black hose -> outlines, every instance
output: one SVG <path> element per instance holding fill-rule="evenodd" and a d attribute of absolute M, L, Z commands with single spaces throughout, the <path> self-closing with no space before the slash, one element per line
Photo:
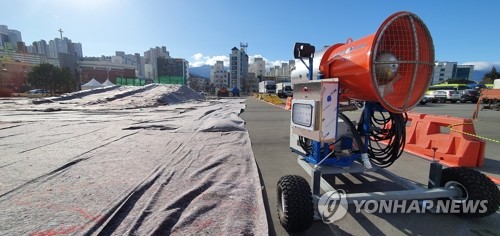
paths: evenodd
<path fill-rule="evenodd" d="M 372 163 L 380 167 L 385 168 L 391 166 L 401 155 L 404 149 L 406 133 L 406 124 L 407 118 L 406 113 L 400 114 L 389 112 L 381 112 L 371 113 L 370 128 L 369 135 L 371 140 L 368 144 L 368 152 L 370 160 Z M 364 123 L 364 119 L 362 115 L 357 131 L 361 131 L 362 125 Z M 382 144 L 381 141 L 387 141 L 387 144 Z M 375 115 L 379 114 L 380 118 Z"/>
<path fill-rule="evenodd" d="M 310 154 L 312 151 L 312 149 L 311 140 L 302 136 L 299 136 L 299 144 L 301 147 L 305 152 L 306 156 Z"/>
<path fill-rule="evenodd" d="M 353 135 L 354 141 L 355 141 L 357 145 L 359 150 L 362 152 L 364 152 L 364 144 L 361 137 L 357 131 L 356 133 L 356 128 L 354 124 L 352 122 L 347 116 L 340 112 L 338 115 L 349 127 Z"/>

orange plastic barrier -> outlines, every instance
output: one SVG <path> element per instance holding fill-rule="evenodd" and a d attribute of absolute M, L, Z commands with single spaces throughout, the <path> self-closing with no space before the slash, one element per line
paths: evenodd
<path fill-rule="evenodd" d="M 287 110 L 291 110 L 292 98 L 293 97 L 287 97 L 285 108 Z"/>
<path fill-rule="evenodd" d="M 405 150 L 421 157 L 432 160 L 434 152 L 431 148 L 436 147 L 436 159 L 440 160 L 443 164 L 450 166 L 477 167 L 482 166 L 484 161 L 485 149 L 485 141 L 467 134 L 476 134 L 473 123 L 471 119 L 415 113 L 408 113 L 408 120 L 406 130 L 406 141 Z"/>

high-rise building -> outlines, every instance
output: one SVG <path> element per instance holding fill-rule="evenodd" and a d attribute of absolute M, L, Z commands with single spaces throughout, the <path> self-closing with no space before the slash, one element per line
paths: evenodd
<path fill-rule="evenodd" d="M 59 53 L 69 54 L 71 55 L 75 55 L 80 58 L 83 57 L 82 47 L 81 43 L 74 43 L 69 39 L 65 37 L 63 39 L 57 38 L 54 39 L 49 41 L 49 45 L 48 50 L 49 48 L 48 56 L 52 58 L 57 58 Z"/>
<path fill-rule="evenodd" d="M 26 46 L 26 49 L 27 53 L 32 54 L 38 54 L 35 46 L 31 45 L 27 45 L 29 46 Z"/>
<path fill-rule="evenodd" d="M 115 51 L 115 55 L 123 58 L 125 57 L 125 52 L 121 51 Z"/>
<path fill-rule="evenodd" d="M 56 42 L 54 40 L 50 40 L 48 46 L 48 55 L 46 55 L 50 58 L 57 58 L 58 53 L 57 48 Z"/>
<path fill-rule="evenodd" d="M 158 77 L 157 59 L 160 58 L 166 59 L 170 58 L 169 52 L 167 51 L 165 46 L 152 48 L 144 53 L 144 56 L 145 64 L 149 64 L 148 69 L 150 66 L 153 70 L 149 73 L 144 75 L 145 77 L 153 79 L 157 79 Z"/>
<path fill-rule="evenodd" d="M 266 71 L 266 62 L 262 59 L 264 58 L 254 58 L 254 62 L 253 63 L 249 65 L 248 73 L 246 83 L 246 92 L 257 92 L 258 90 L 258 83 L 264 80 L 265 79 Z"/>
<path fill-rule="evenodd" d="M 55 40 L 57 47 L 57 53 L 64 53 L 69 54 L 69 46 L 71 42 L 71 41 L 66 38 L 62 39 L 62 40 L 58 38 L 53 39 Z"/>
<path fill-rule="evenodd" d="M 83 58 L 83 53 L 82 44 L 80 43 L 73 43 L 74 52 L 77 57 L 82 58 Z"/>
<path fill-rule="evenodd" d="M 289 60 L 289 62 L 287 63 L 281 63 L 281 66 L 275 66 L 270 68 L 269 72 L 266 72 L 266 77 L 271 78 L 272 78 L 278 82 L 283 82 L 290 81 L 291 77 L 291 71 L 295 64 L 295 60 Z"/>
<path fill-rule="evenodd" d="M 453 77 L 456 79 L 471 80 L 473 79 L 473 75 L 474 65 L 457 65 L 457 67 L 455 73 Z"/>
<path fill-rule="evenodd" d="M 243 91 L 247 91 L 245 84 L 245 80 L 248 74 L 248 60 L 249 58 L 245 51 L 244 46 L 239 49 L 234 46 L 231 50 L 231 54 L 229 54 L 230 60 L 230 79 L 229 84 L 230 88 L 236 87 Z"/>
<path fill-rule="evenodd" d="M 473 65 L 457 65 L 457 62 L 441 61 L 436 61 L 435 64 L 432 81 L 432 84 L 436 84 L 443 83 L 449 80 L 454 80 L 463 79 L 472 80 L 473 71 L 474 67 Z"/>
<path fill-rule="evenodd" d="M 212 67 L 211 65 L 210 74 L 210 82 L 217 88 L 228 87 L 229 85 L 229 74 L 226 70 L 224 66 L 224 62 L 222 61 L 216 61 L 216 62 Z"/>
<path fill-rule="evenodd" d="M 0 25 L 0 46 L 3 46 L 3 43 L 8 42 L 9 42 L 9 27 L 8 27 L 5 25 Z"/>
<path fill-rule="evenodd" d="M 158 57 L 157 60 L 158 79 L 158 83 L 177 84 L 186 84 L 187 80 L 189 64 L 187 60 L 180 58 L 166 58 Z"/>
<path fill-rule="evenodd" d="M 15 45 L 17 45 L 18 42 L 22 42 L 22 39 L 21 32 L 17 30 L 11 29 L 9 29 L 9 41 Z"/>
<path fill-rule="evenodd" d="M 27 53 L 27 49 L 25 43 L 21 41 L 18 41 L 16 44 L 17 52 L 22 53 Z"/>
<path fill-rule="evenodd" d="M 8 26 L 4 25 L 0 25 L 0 47 L 1 45 L 4 49 L 11 50 L 17 50 L 18 42 L 22 42 L 22 39 L 21 32 L 17 30 L 13 29 L 9 29 Z"/>
<path fill-rule="evenodd" d="M 254 58 L 254 62 L 249 66 L 249 73 L 253 73 L 258 80 L 260 83 L 266 74 L 265 61 L 262 59 L 264 58 Z"/>
<path fill-rule="evenodd" d="M 48 56 L 48 46 L 46 41 L 44 40 L 39 40 L 41 41 L 37 41 L 33 42 L 33 46 L 35 49 L 34 55 L 35 54 L 39 54 L 43 55 Z"/>

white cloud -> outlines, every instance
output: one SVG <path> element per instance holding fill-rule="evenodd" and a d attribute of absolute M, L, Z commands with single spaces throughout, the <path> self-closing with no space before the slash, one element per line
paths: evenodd
<path fill-rule="evenodd" d="M 199 61 L 203 58 L 203 54 L 199 53 L 197 53 L 193 55 L 192 58 L 194 58 L 195 61 Z"/>
<path fill-rule="evenodd" d="M 197 53 L 192 56 L 191 57 L 190 66 L 193 67 L 199 67 L 205 65 L 213 65 L 218 61 L 222 61 L 224 62 L 224 66 L 228 67 L 229 65 L 229 57 L 225 55 L 213 56 L 205 56 L 201 53 Z M 266 68 L 269 68 L 282 65 L 282 63 L 288 63 L 288 61 L 280 60 L 271 61 L 259 54 L 255 55 L 249 55 L 249 65 L 253 63 L 256 57 L 257 58 L 263 58 L 263 59 L 266 63 Z"/>
<path fill-rule="evenodd" d="M 197 53 L 192 56 L 191 57 L 190 66 L 193 67 L 199 67 L 205 65 L 213 65 L 218 61 L 223 61 L 225 66 L 228 66 L 229 64 L 229 58 L 226 56 L 215 56 L 211 57 L 209 56 L 205 56 L 201 53 Z"/>
<path fill-rule="evenodd" d="M 483 71 L 490 71 L 494 65 L 497 70 L 499 70 L 500 68 L 500 62 L 467 62 L 459 64 L 462 65 L 474 65 L 474 70 Z"/>
<path fill-rule="evenodd" d="M 207 59 L 205 63 L 209 65 L 213 65 L 218 61 L 222 61 L 224 62 L 224 66 L 229 66 L 229 57 L 222 55 L 223 56 L 219 56 L 207 57 Z"/>

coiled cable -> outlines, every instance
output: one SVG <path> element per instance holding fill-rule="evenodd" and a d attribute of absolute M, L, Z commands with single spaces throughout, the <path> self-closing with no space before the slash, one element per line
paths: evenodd
<path fill-rule="evenodd" d="M 371 162 L 376 165 L 383 168 L 391 166 L 401 155 L 405 146 L 406 130 L 406 125 L 407 117 L 406 113 L 401 114 L 389 112 L 374 111 L 371 115 L 369 123 L 370 131 L 369 129 L 370 142 L 368 142 L 368 154 Z M 364 121 L 363 115 L 362 114 L 358 127 L 358 131 L 361 132 Z M 388 142 L 383 144 L 382 141 Z"/>

